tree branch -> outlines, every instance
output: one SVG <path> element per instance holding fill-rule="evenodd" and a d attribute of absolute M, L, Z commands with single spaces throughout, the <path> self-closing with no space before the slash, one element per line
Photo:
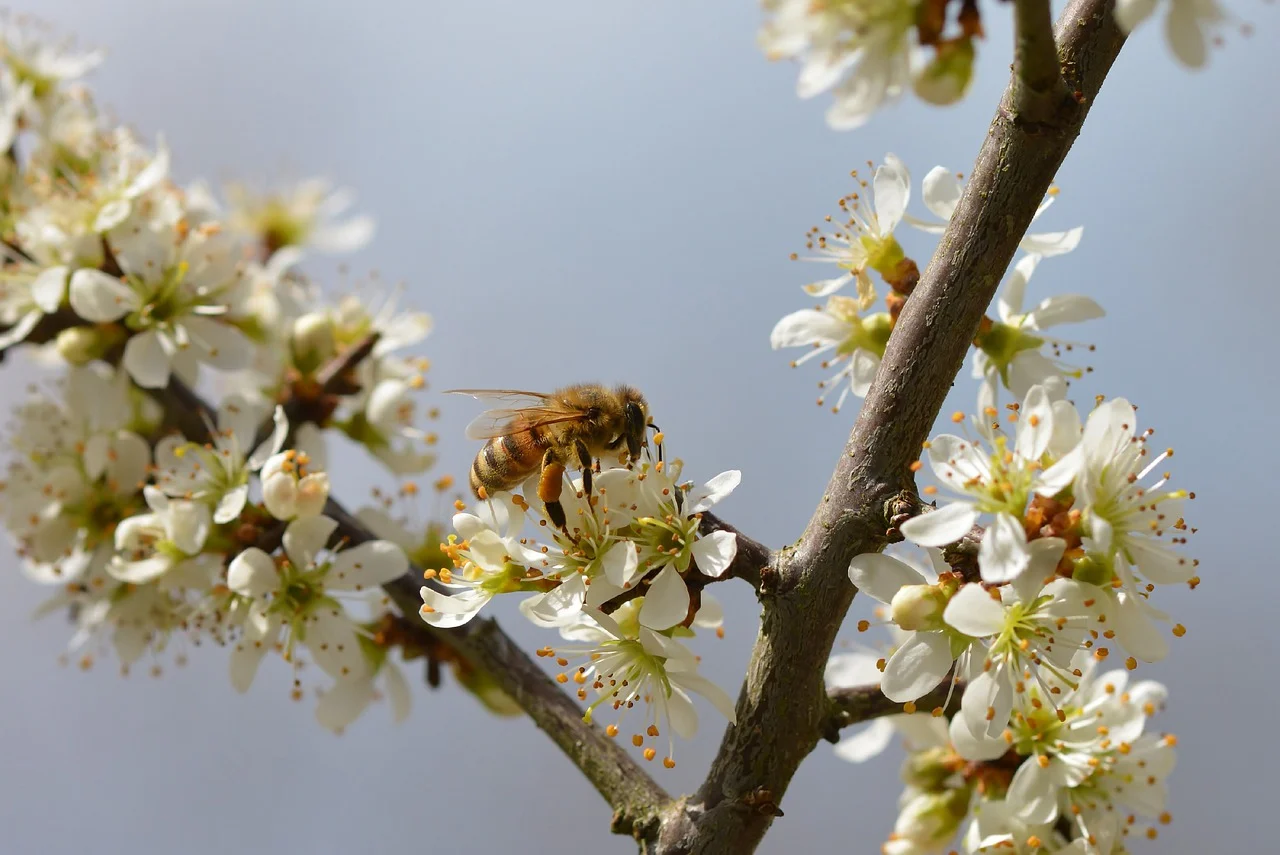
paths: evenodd
<path fill-rule="evenodd" d="M 831 743 L 839 742 L 839 731 L 843 728 L 886 716 L 906 713 L 904 705 L 890 700 L 881 691 L 878 685 L 834 689 L 828 693 L 828 716 L 823 728 L 822 738 Z M 916 701 L 915 708 L 921 714 L 937 713 L 948 717 L 959 710 L 964 685 L 958 682 L 952 689 L 950 676 L 939 686 Z"/>
<path fill-rule="evenodd" d="M 519 705 L 583 773 L 614 810 L 613 831 L 643 837 L 652 835 L 660 810 L 671 799 L 621 746 L 605 735 L 602 730 L 583 721 L 581 708 L 491 619 L 476 619 L 453 630 L 440 630 L 420 621 L 412 621 L 419 633 L 443 642 L 464 657 L 470 664 L 491 675 L 499 687 Z M 421 604 L 422 569 L 411 566 L 409 572 L 384 586 L 386 592 L 406 616 L 416 615 Z M 374 534 L 335 500 L 330 499 L 324 513 L 338 522 L 338 533 L 353 546 L 376 538 Z"/>
<path fill-rule="evenodd" d="M 1049 0 L 1014 0 L 1015 55 L 1013 76 L 1010 87 L 1010 107 L 1024 120 L 1032 122 L 1051 122 L 1059 113 L 1061 106 L 1072 97 L 1063 76 L 1055 41 Z"/>
<path fill-rule="evenodd" d="M 754 809 L 758 792 L 769 792 L 772 803 L 781 799 L 798 766 L 825 733 L 830 709 L 822 674 L 837 633 L 855 593 L 847 578 L 847 564 L 854 555 L 882 550 L 895 519 L 918 507 L 910 465 L 916 458 L 976 332 L 978 323 L 1053 177 L 1078 134 L 1090 106 L 1123 42 L 1108 0 L 1072 0 L 1057 27 L 1063 66 L 1080 97 L 1061 100 L 1047 120 L 1030 122 L 1011 108 L 1019 81 L 1013 80 L 993 121 L 960 202 L 931 261 L 900 316 L 875 379 L 818 508 L 801 538 L 774 558 L 764 574 L 776 574 L 774 584 L 762 588 L 763 620 L 737 705 L 737 725 L 729 725 L 707 778 L 696 794 L 680 801 L 665 813 L 656 848 L 659 853 L 748 853 L 756 848 L 777 812 Z"/>

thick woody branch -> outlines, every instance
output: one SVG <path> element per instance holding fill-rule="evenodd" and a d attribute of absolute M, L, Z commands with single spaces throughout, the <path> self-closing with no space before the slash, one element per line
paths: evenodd
<path fill-rule="evenodd" d="M 1014 71 L 1009 93 L 1010 108 L 1025 122 L 1052 122 L 1066 102 L 1072 97 L 1063 76 L 1054 35 L 1049 0 L 1014 0 L 1015 57 L 1013 67 Z"/>
<path fill-rule="evenodd" d="M 846 569 L 853 555 L 882 550 L 900 516 L 918 508 L 910 465 L 915 460 L 970 345 L 980 321 L 1036 209 L 1071 146 L 1124 40 L 1111 15 L 1111 0 L 1072 0 L 1057 27 L 1061 64 L 1076 96 L 1057 103 L 1051 113 L 1032 122 L 1012 108 L 1020 81 L 1012 81 L 988 133 L 961 200 L 930 263 L 901 314 L 876 377 L 818 507 L 801 539 L 775 556 L 766 571 L 773 583 L 762 588 L 762 623 L 737 705 L 737 724 L 728 726 L 708 777 L 698 792 L 666 811 L 656 846 L 658 853 L 748 853 L 755 849 L 778 812 L 758 810 L 759 793 L 768 792 L 771 805 L 781 800 L 799 764 L 827 732 L 830 707 L 822 672 L 854 593 Z"/>

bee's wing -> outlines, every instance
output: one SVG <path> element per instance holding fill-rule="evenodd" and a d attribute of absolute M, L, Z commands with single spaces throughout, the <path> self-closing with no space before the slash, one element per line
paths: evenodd
<path fill-rule="evenodd" d="M 510 409 L 495 409 L 484 412 L 477 417 L 467 426 L 466 435 L 469 439 L 480 440 L 504 436 L 537 427 L 558 423 L 573 421 L 583 418 L 583 413 L 561 407 L 526 407 Z"/>
<path fill-rule="evenodd" d="M 523 403 L 523 405 L 491 409 L 481 414 L 467 426 L 466 435 L 469 439 L 478 440 L 494 438 L 545 425 L 576 420 L 582 417 L 582 411 L 566 405 L 559 399 L 546 393 L 514 390 L 460 389 L 448 392 L 469 395 L 478 399 L 502 401 L 508 403 Z"/>

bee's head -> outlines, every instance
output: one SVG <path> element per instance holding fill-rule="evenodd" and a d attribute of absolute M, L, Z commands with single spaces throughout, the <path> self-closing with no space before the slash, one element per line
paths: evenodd
<path fill-rule="evenodd" d="M 624 426 L 623 431 L 630 461 L 634 463 L 639 460 L 641 451 L 647 444 L 647 430 L 649 423 L 648 405 L 642 394 L 636 389 L 624 386 L 618 388 L 617 392 L 623 403 Z"/>

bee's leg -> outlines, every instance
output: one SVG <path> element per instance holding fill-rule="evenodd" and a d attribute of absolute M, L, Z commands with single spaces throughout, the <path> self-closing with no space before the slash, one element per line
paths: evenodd
<path fill-rule="evenodd" d="M 541 473 L 538 485 L 538 496 L 545 506 L 548 516 L 553 524 L 567 533 L 566 519 L 563 507 L 559 500 L 563 482 L 564 466 L 558 459 L 553 449 L 548 449 L 543 458 Z"/>
<path fill-rule="evenodd" d="M 593 461 L 589 451 L 585 444 L 580 440 L 576 440 L 574 445 L 575 453 L 580 464 L 583 475 L 583 485 L 585 495 L 589 498 L 592 492 Z"/>

